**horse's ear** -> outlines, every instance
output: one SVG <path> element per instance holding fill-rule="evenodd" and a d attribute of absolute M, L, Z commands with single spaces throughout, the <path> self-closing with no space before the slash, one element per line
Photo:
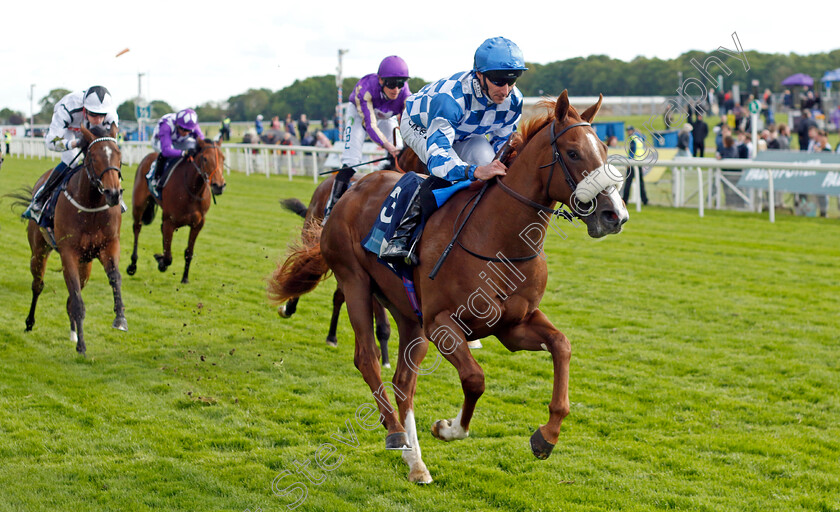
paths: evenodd
<path fill-rule="evenodd" d="M 603 95 L 599 93 L 599 99 L 596 104 L 593 105 L 588 108 L 581 114 L 581 118 L 585 121 L 591 123 L 595 117 L 599 110 L 603 99 Z"/>
<path fill-rule="evenodd" d="M 109 137 L 114 138 L 116 138 L 118 133 L 118 129 L 116 123 L 112 123 L 111 126 L 109 133 Z"/>
<path fill-rule="evenodd" d="M 567 117 L 570 105 L 568 97 L 568 92 L 565 88 L 558 98 L 555 109 L 555 119 L 557 123 L 562 123 L 565 119 Z"/>
<path fill-rule="evenodd" d="M 84 126 L 84 122 L 80 127 L 80 129 L 84 139 L 88 142 L 92 141 L 94 138 L 93 134 Z"/>

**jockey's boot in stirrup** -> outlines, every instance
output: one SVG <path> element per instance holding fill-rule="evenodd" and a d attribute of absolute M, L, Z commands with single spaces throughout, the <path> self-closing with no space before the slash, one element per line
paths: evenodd
<path fill-rule="evenodd" d="M 355 169 L 345 166 L 339 170 L 333 183 L 330 197 L 326 206 L 322 224 L 323 226 L 330 214 L 332 209 L 336 203 L 349 187 L 350 180 L 355 173 Z"/>
<path fill-rule="evenodd" d="M 61 161 L 52 172 L 45 183 L 36 190 L 30 204 L 27 208 L 20 216 L 25 219 L 31 219 L 38 223 L 43 212 L 44 207 L 56 185 L 63 179 L 63 176 L 68 166 Z"/>
<path fill-rule="evenodd" d="M 393 235 L 384 248 L 380 250 L 379 255 L 380 258 L 390 263 L 404 263 L 410 266 L 416 266 L 419 262 L 419 258 L 409 245 L 412 235 L 422 220 L 422 209 L 419 197 L 420 186 L 411 198 L 411 202 Z"/>

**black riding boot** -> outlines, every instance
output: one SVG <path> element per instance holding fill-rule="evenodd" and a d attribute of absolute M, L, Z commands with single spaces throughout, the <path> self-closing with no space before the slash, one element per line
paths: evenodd
<path fill-rule="evenodd" d="M 322 225 L 325 223 L 331 212 L 334 206 L 340 198 L 346 191 L 349 187 L 350 181 L 356 170 L 345 166 L 339 170 L 333 184 L 330 197 L 326 206 Z"/>
<path fill-rule="evenodd" d="M 61 182 L 68 167 L 61 161 L 54 169 L 46 181 L 35 193 L 28 208 L 23 212 L 22 217 L 26 219 L 32 219 L 39 223 L 44 206 L 49 199 L 55 186 Z"/>
<path fill-rule="evenodd" d="M 166 159 L 161 153 L 157 157 L 155 163 L 155 169 L 152 178 L 151 183 L 151 187 L 155 189 L 160 189 L 159 181 L 166 163 Z"/>
<path fill-rule="evenodd" d="M 410 266 L 416 266 L 419 262 L 419 258 L 409 245 L 412 235 L 423 219 L 423 210 L 420 198 L 420 192 L 423 187 L 419 186 L 415 191 L 410 201 L 410 203 L 397 228 L 385 247 L 379 251 L 379 258 L 391 263 L 404 263 Z"/>

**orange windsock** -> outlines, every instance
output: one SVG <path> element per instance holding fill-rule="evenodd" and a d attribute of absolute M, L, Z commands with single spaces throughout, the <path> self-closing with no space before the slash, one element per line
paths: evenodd
<path fill-rule="evenodd" d="M 126 53 L 131 49 L 128 48 L 126 48 L 117 53 L 115 57 L 118 57 Z"/>

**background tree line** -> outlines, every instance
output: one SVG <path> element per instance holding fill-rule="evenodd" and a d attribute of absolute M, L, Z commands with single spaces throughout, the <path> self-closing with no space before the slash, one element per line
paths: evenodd
<path fill-rule="evenodd" d="M 689 51 L 674 59 L 666 60 L 655 58 L 638 57 L 628 62 L 601 55 L 574 58 L 545 64 L 528 64 L 529 69 L 516 84 L 525 96 L 557 96 L 565 88 L 574 96 L 608 95 L 619 96 L 675 95 L 681 71 L 684 79 L 689 77 L 702 78 L 690 62 L 692 58 L 702 63 L 711 53 Z M 282 118 L 289 112 L 296 120 L 303 112 L 312 120 L 334 117 L 337 98 L 335 75 L 324 75 L 295 81 L 292 85 L 276 91 L 265 89 L 250 89 L 223 102 L 208 102 L 194 107 L 203 121 L 221 120 L 226 114 L 234 121 L 252 121 L 259 113 L 269 119 L 276 114 Z M 745 71 L 743 65 L 733 58 L 722 59 L 733 73 L 724 77 L 725 88 L 729 89 L 733 83 L 739 83 L 742 90 L 747 90 L 754 78 L 760 81 L 759 89 L 769 88 L 775 92 L 782 90 L 781 80 L 794 73 L 806 73 L 818 81 L 826 71 L 840 68 L 840 49 L 829 52 L 810 55 L 786 54 L 770 54 L 753 51 L 745 52 L 751 69 Z M 69 91 L 65 89 L 54 89 L 39 101 L 40 111 L 35 116 L 35 123 L 46 123 L 50 121 L 55 103 Z M 28 117 L 4 107 L 0 112 L 0 123 L 20 124 Z M 175 110 L 164 100 L 151 101 L 153 119 Z M 119 106 L 118 113 L 122 120 L 135 120 L 134 100 L 129 100 Z M 343 92 L 345 101 L 359 77 L 348 77 L 343 80 Z M 410 89 L 415 92 L 428 82 L 416 76 L 409 81 Z M 716 66 L 710 66 L 715 77 L 720 72 Z"/>

